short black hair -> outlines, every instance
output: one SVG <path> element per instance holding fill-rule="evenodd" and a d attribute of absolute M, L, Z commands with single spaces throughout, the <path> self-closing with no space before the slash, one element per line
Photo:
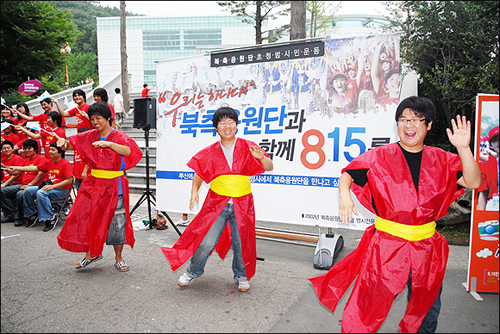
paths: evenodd
<path fill-rule="evenodd" d="M 47 117 L 51 117 L 52 121 L 56 122 L 57 126 L 60 127 L 61 127 L 62 123 L 62 116 L 59 112 L 53 111 L 52 111 L 47 114 Z"/>
<path fill-rule="evenodd" d="M 149 85 L 145 83 L 143 86 L 144 88 L 148 86 Z"/>
<path fill-rule="evenodd" d="M 73 100 L 76 94 L 77 94 L 83 97 L 85 102 L 86 102 L 86 93 L 81 89 L 77 89 L 73 91 Z"/>
<path fill-rule="evenodd" d="M 106 102 L 95 102 L 88 108 L 87 113 L 89 117 L 89 119 L 94 115 L 98 115 L 103 117 L 109 121 L 110 125 L 112 125 L 111 111 L 109 107 Z"/>
<path fill-rule="evenodd" d="M 103 88 L 96 88 L 94 91 L 93 95 L 96 96 L 94 95 L 100 96 L 102 101 L 104 102 L 108 102 L 108 96 L 107 91 Z"/>
<path fill-rule="evenodd" d="M 52 142 L 50 145 L 50 147 L 52 147 L 56 148 L 61 155 L 62 158 L 65 158 L 65 152 L 62 148 L 57 146 L 57 142 Z"/>
<path fill-rule="evenodd" d="M 426 125 L 435 120 L 436 116 L 436 112 L 435 107 L 433 103 L 429 98 L 425 97 L 414 96 L 410 96 L 403 100 L 398 106 L 396 112 L 395 119 L 397 123 L 405 109 L 409 109 L 414 112 L 417 116 L 424 117 Z"/>
<path fill-rule="evenodd" d="M 216 110 L 216 111 L 213 116 L 213 124 L 216 129 L 218 125 L 218 124 L 222 119 L 226 118 L 230 118 L 233 119 L 238 125 L 238 116 L 236 112 L 233 108 L 229 107 L 221 107 Z"/>
<path fill-rule="evenodd" d="M 115 88 L 115 92 L 116 94 L 120 93 L 121 89 L 120 91 L 120 88 Z"/>
<path fill-rule="evenodd" d="M 10 141 L 9 140 L 5 140 L 1 143 L 0 147 L 4 148 L 2 147 L 5 145 L 9 145 L 13 148 L 14 148 L 14 144 Z"/>
<path fill-rule="evenodd" d="M 76 132 L 81 133 L 91 130 L 85 127 L 83 128 L 81 128 Z"/>
<path fill-rule="evenodd" d="M 52 105 L 52 99 L 49 97 L 42 99 L 40 102 L 41 105 L 44 101 L 45 102 L 50 105 Z"/>
<path fill-rule="evenodd" d="M 17 109 L 21 106 L 23 106 L 25 110 L 27 116 L 31 115 L 30 114 L 29 108 L 27 104 L 24 102 L 19 102 L 18 104 L 17 102 L 16 109 Z M 23 119 L 22 119 L 18 114 L 18 120 L 25 120 Z"/>
<path fill-rule="evenodd" d="M 33 139 L 28 139 L 23 142 L 23 149 L 29 148 L 29 147 L 33 148 L 36 153 L 38 154 L 39 152 L 39 146 L 37 141 Z"/>

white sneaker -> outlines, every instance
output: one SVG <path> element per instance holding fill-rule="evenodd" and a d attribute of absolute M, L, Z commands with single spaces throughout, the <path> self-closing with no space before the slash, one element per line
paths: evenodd
<path fill-rule="evenodd" d="M 176 222 L 175 223 L 176 226 L 187 226 L 190 222 L 190 220 L 183 220 L 182 218 L 180 219 Z"/>
<path fill-rule="evenodd" d="M 238 287 L 239 291 L 243 292 L 247 292 L 249 290 L 250 286 L 249 282 L 247 281 L 242 281 L 238 283 Z"/>
<path fill-rule="evenodd" d="M 190 282 L 192 279 L 186 274 L 188 273 L 185 273 L 179 277 L 178 282 L 178 286 L 183 287 L 187 286 Z"/>

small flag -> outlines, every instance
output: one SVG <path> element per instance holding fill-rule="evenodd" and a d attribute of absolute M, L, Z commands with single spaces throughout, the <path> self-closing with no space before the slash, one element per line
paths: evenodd
<path fill-rule="evenodd" d="M 42 100 L 48 97 L 51 97 L 50 92 L 49 94 L 46 90 L 39 98 L 39 100 Z"/>
<path fill-rule="evenodd" d="M 27 122 L 26 125 L 27 128 L 39 131 L 41 130 L 39 123 L 40 122 Z"/>
<path fill-rule="evenodd" d="M 72 109 L 78 107 L 78 105 L 73 101 L 68 101 L 67 96 L 65 96 L 64 101 L 64 102 L 69 109 Z"/>

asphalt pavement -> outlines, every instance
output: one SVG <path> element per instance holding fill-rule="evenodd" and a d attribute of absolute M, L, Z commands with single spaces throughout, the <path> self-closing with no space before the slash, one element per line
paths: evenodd
<path fill-rule="evenodd" d="M 239 292 L 232 278 L 231 264 L 232 252 L 223 261 L 214 252 L 207 262 L 204 275 L 195 279 L 185 288 L 177 287 L 177 279 L 187 268 L 188 262 L 175 272 L 172 271 L 159 247 L 173 245 L 179 237 L 172 226 L 164 230 L 151 229 L 135 231 L 136 244 L 133 249 L 125 245 L 123 256 L 130 266 L 130 272 L 119 272 L 114 266 L 114 252 L 112 246 L 104 246 L 103 259 L 79 270 L 73 268 L 84 254 L 64 251 L 58 246 L 56 238 L 63 224 L 58 224 L 54 231 L 43 233 L 40 223 L 31 228 L 15 227 L 13 223 L 1 224 L 1 333 L 46 332 L 177 332 L 183 333 L 202 332 L 230 332 L 311 333 L 340 332 L 342 311 L 350 293 L 346 293 L 333 314 L 319 303 L 308 278 L 318 276 L 326 271 L 313 268 L 314 243 L 301 245 L 269 240 L 257 239 L 257 256 L 264 259 L 257 262 L 256 274 L 251 280 L 250 290 L 245 293 Z M 450 246 L 450 254 L 442 295 L 442 307 L 437 333 L 499 333 L 499 294 L 480 294 L 484 301 L 476 301 L 461 284 L 467 280 L 468 246 Z M 406 290 L 395 299 L 391 312 L 378 332 L 398 332 L 397 326 L 406 309 Z M 341 229 L 333 231 L 343 236 L 345 244 L 337 260 L 345 256 L 357 246 L 362 234 L 358 231 Z M 258 221 L 256 225 L 318 234 L 318 228 Z M 143 203 L 132 217 L 135 222 L 147 219 L 147 204 Z M 141 195 L 131 195 L 131 205 L 135 203 Z M 176 222 L 181 216 L 177 213 L 168 214 Z"/>

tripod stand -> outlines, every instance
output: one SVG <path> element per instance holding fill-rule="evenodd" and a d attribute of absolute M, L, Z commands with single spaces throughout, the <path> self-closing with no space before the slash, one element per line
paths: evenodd
<path fill-rule="evenodd" d="M 130 213 L 131 216 L 139 206 L 147 199 L 148 210 L 149 224 L 149 229 L 155 228 L 154 227 L 151 215 L 151 202 L 155 205 L 156 200 L 153 193 L 150 189 L 149 174 L 149 133 L 150 127 L 146 126 L 143 130 L 144 130 L 146 151 L 146 189 L 141 196 L 134 206 Z M 180 237 L 181 233 L 173 222 L 167 212 L 161 211 L 162 213 L 169 221 Z M 152 202 L 151 197 L 153 200 Z"/>

